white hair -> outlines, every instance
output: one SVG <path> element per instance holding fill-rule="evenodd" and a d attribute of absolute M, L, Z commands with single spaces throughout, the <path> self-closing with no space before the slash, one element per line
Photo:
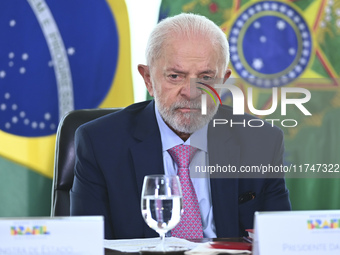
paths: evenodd
<path fill-rule="evenodd" d="M 166 18 L 159 22 L 152 32 L 149 38 L 146 49 L 146 58 L 147 64 L 150 68 L 154 62 L 154 61 L 160 57 L 162 53 L 162 48 L 165 42 L 175 35 L 181 35 L 189 37 L 197 35 L 204 35 L 207 39 L 211 41 L 213 45 L 219 48 L 220 52 L 218 52 L 221 58 L 222 63 L 225 64 L 224 71 L 226 70 L 229 62 L 229 45 L 225 34 L 215 23 L 203 16 L 195 14 L 189 13 L 183 13 L 178 15 L 171 17 Z"/>

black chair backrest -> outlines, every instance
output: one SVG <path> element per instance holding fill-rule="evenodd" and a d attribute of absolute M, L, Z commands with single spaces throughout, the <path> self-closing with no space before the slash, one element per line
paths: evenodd
<path fill-rule="evenodd" d="M 58 128 L 56 136 L 54 171 L 52 191 L 51 216 L 70 216 L 70 201 L 69 192 L 73 184 L 75 158 L 74 137 L 76 129 L 81 125 L 87 122 L 110 113 L 120 110 L 122 108 L 107 108 L 105 109 L 95 109 L 75 110 L 66 114 L 60 122 Z"/>

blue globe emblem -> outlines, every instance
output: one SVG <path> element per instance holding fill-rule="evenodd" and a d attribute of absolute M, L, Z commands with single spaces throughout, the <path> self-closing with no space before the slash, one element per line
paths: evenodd
<path fill-rule="evenodd" d="M 241 13 L 232 26 L 230 30 L 229 39 L 230 46 L 231 62 L 238 75 L 249 83 L 257 87 L 266 88 L 282 86 L 290 83 L 301 75 L 306 68 L 309 62 L 312 50 L 312 43 L 311 34 L 307 24 L 301 15 L 289 5 L 281 2 L 271 1 L 261 1 L 250 6 Z"/>

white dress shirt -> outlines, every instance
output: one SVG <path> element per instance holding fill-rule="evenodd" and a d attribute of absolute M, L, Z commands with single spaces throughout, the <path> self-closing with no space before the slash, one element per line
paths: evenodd
<path fill-rule="evenodd" d="M 199 149 L 198 150 L 191 161 L 189 168 L 195 165 L 200 166 L 206 166 L 208 162 L 207 143 L 207 134 L 208 126 L 206 125 L 192 134 L 188 140 L 184 142 L 182 139 L 169 128 L 162 118 L 156 106 L 155 107 L 156 118 L 160 132 L 162 145 L 164 170 L 166 175 L 177 175 L 177 166 L 170 155 L 167 150 L 177 145 L 183 144 L 185 145 L 191 145 Z M 191 178 L 198 199 L 202 221 L 203 235 L 206 238 L 212 238 L 216 237 L 216 233 L 213 215 L 210 185 L 210 179 L 208 178 Z M 190 144 L 190 140 L 193 142 Z"/>

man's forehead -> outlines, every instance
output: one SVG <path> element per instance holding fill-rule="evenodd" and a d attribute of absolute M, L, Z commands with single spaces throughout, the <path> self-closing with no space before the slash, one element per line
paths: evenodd
<path fill-rule="evenodd" d="M 183 67 L 179 65 L 174 65 L 176 66 L 164 66 L 164 71 L 167 72 L 183 73 L 187 73 L 191 71 L 187 68 Z M 195 72 L 197 73 L 208 74 L 215 74 L 217 71 L 217 65 L 215 69 L 213 68 L 208 67 L 204 68 L 195 68 Z"/>

